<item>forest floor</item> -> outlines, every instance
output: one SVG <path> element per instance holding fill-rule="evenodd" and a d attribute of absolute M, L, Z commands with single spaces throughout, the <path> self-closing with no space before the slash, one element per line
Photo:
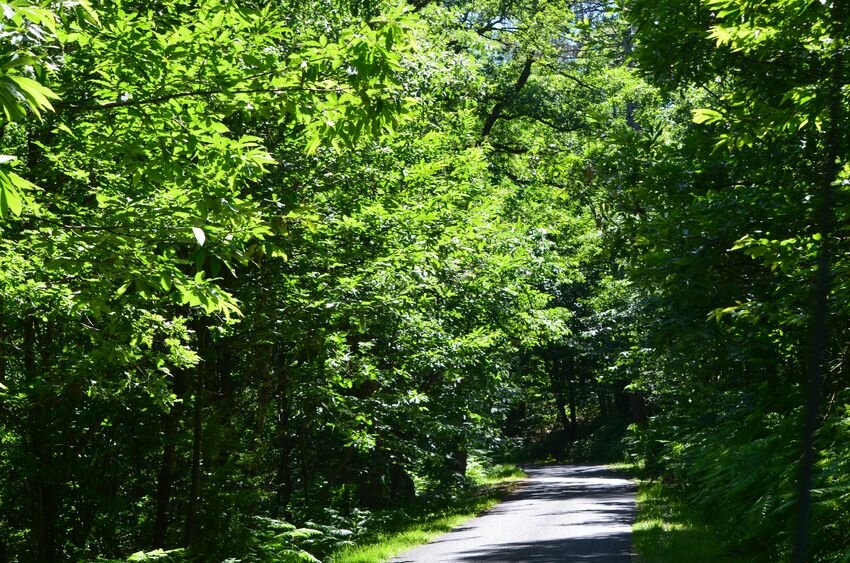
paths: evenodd
<path fill-rule="evenodd" d="M 614 563 L 630 561 L 632 549 L 631 528 L 636 512 L 635 487 L 633 482 L 604 466 L 543 465 L 525 467 L 528 479 L 502 502 L 484 514 L 467 522 L 427 544 L 408 551 L 391 560 L 397 563 L 410 563 L 430 561 L 525 561 L 544 562 L 583 561 L 589 558 Z"/>

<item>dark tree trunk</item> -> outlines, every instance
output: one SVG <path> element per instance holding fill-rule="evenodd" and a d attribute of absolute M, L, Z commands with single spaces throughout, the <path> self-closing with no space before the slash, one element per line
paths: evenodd
<path fill-rule="evenodd" d="M 624 53 L 628 60 L 627 66 L 634 69 L 635 63 L 630 56 L 633 50 L 634 40 L 633 42 L 634 30 L 631 28 L 626 28 L 623 44 Z M 630 99 L 626 104 L 626 122 L 629 127 L 636 131 L 640 131 L 641 129 L 635 118 L 635 114 L 637 107 L 637 103 Z"/>
<path fill-rule="evenodd" d="M 278 515 L 288 514 L 288 507 L 293 493 L 292 472 L 290 462 L 290 449 L 286 447 L 279 447 L 277 481 L 278 484 L 276 493 L 277 509 Z"/>
<path fill-rule="evenodd" d="M 608 403 L 607 392 L 604 386 L 600 385 L 597 388 L 597 393 L 599 404 L 600 413 L 600 417 L 604 420 L 609 419 L 609 412 Z"/>
<path fill-rule="evenodd" d="M 189 498 L 186 517 L 184 535 L 184 544 L 188 547 L 194 546 L 196 540 L 198 524 L 198 514 L 201 491 L 201 475 L 203 432 L 203 413 L 205 398 L 205 374 L 210 360 L 208 343 L 209 332 L 205 322 L 199 321 L 195 326 L 198 353 L 201 359 L 195 371 L 193 422 L 193 443 Z"/>
<path fill-rule="evenodd" d="M 164 547 L 170 522 L 169 515 L 173 484 L 178 430 L 183 411 L 181 402 L 177 402 L 172 405 L 170 410 L 164 417 L 164 443 L 162 461 L 157 481 L 155 520 L 152 541 L 153 547 L 158 548 Z M 180 369 L 174 376 L 174 394 L 181 398 L 185 397 L 186 374 Z"/>
<path fill-rule="evenodd" d="M 612 399 L 615 416 L 620 416 L 627 417 L 633 414 L 630 394 L 626 389 L 626 382 L 617 382 L 613 388 L 612 393 Z"/>
<path fill-rule="evenodd" d="M 306 423 L 299 428 L 298 438 L 300 446 L 300 466 L 303 491 L 303 497 L 306 504 L 310 502 L 310 488 L 311 482 L 307 456 L 311 448 L 308 439 L 309 425 Z"/>
<path fill-rule="evenodd" d="M 466 437 L 462 434 L 454 438 L 454 444 L 450 452 L 449 465 L 449 470 L 456 475 L 464 476 L 466 474 L 468 463 L 468 447 Z"/>
<path fill-rule="evenodd" d="M 577 438 L 577 394 L 576 389 L 577 383 L 574 377 L 568 377 L 568 384 L 569 410 L 570 430 L 569 436 L 571 441 L 575 441 Z"/>
<path fill-rule="evenodd" d="M 269 412 L 269 406 L 272 402 L 276 386 L 272 379 L 273 373 L 272 366 L 272 362 L 274 350 L 273 346 L 267 345 L 258 349 L 254 355 L 254 366 L 253 370 L 259 381 L 256 385 L 259 390 L 259 396 L 257 406 L 256 437 L 257 443 L 262 442 L 262 437 Z"/>
<path fill-rule="evenodd" d="M 291 401 L 288 395 L 288 387 L 287 380 L 284 374 L 281 380 L 278 392 L 278 416 L 276 434 L 276 446 L 278 450 L 277 485 L 276 498 L 278 515 L 283 514 L 287 509 L 293 493 L 291 460 L 292 446 L 292 440 L 289 434 L 289 426 L 291 418 Z"/>
<path fill-rule="evenodd" d="M 807 372 L 807 387 L 797 499 L 797 518 L 794 533 L 792 561 L 799 563 L 809 560 L 809 533 L 811 522 L 811 492 L 814 482 L 816 433 L 819 426 L 819 410 L 829 348 L 829 299 L 832 282 L 833 252 L 835 224 L 834 208 L 836 196 L 835 183 L 841 169 L 840 163 L 847 139 L 841 129 L 844 121 L 842 91 L 844 85 L 847 47 L 842 39 L 846 34 L 847 21 L 850 17 L 850 7 L 846 0 L 839 0 L 831 4 L 831 36 L 835 39 L 830 59 L 825 60 L 830 75 L 823 82 L 828 114 L 824 146 L 823 162 L 818 180 L 815 215 L 812 219 L 813 227 L 821 236 L 817 259 L 817 269 L 812 292 L 813 306 L 810 319 L 811 336 Z"/>
<path fill-rule="evenodd" d="M 486 119 L 481 134 L 481 139 L 486 139 L 490 134 L 493 127 L 501 116 L 504 110 L 509 104 L 519 93 L 525 85 L 530 77 L 533 65 L 535 61 L 532 57 L 528 57 L 524 63 L 518 79 L 511 89 L 494 105 Z"/>
<path fill-rule="evenodd" d="M 7 334 L 3 304 L 0 300 L 0 386 L 6 386 L 6 369 L 7 361 L 6 354 L 9 349 L 7 342 Z M 0 534 L 0 563 L 8 563 L 8 549 L 4 538 Z M 1 409 L 0 411 L 0 416 L 4 415 Z M 2 419 L 0 419 L 0 424 L 3 424 Z"/>
<path fill-rule="evenodd" d="M 38 506 L 36 536 L 37 534 L 37 557 L 39 562 L 47 563 L 57 561 L 56 536 L 56 522 L 58 514 L 58 508 L 56 500 L 55 488 L 47 483 L 43 482 L 38 484 L 36 493 Z"/>
<path fill-rule="evenodd" d="M 415 499 L 415 486 L 412 478 L 400 463 L 394 462 L 391 467 L 390 480 L 390 498 L 395 503 L 405 503 Z"/>
<path fill-rule="evenodd" d="M 570 420 L 567 415 L 568 399 L 565 392 L 566 364 L 563 360 L 552 360 L 550 368 L 550 377 L 553 395 L 555 400 L 558 420 L 564 437 L 571 437 L 571 431 Z M 566 448 L 566 442 L 562 445 Z"/>
<path fill-rule="evenodd" d="M 365 507 L 371 509 L 379 509 L 386 508 L 390 503 L 390 492 L 385 479 L 387 471 L 387 462 L 378 444 L 375 452 L 370 458 L 365 478 L 362 480 L 358 489 L 359 494 L 360 504 Z"/>
<path fill-rule="evenodd" d="M 46 426 L 47 420 L 44 403 L 47 399 L 48 392 L 43 389 L 33 399 L 29 414 L 30 438 L 36 469 L 30 480 L 34 503 L 32 536 L 37 561 L 47 563 L 57 560 L 57 546 L 58 492 L 49 474 L 54 465 L 51 445 L 47 440 L 52 434 Z M 28 382 L 37 383 L 39 367 L 43 370 L 44 366 L 37 366 L 36 355 L 38 326 L 35 317 L 29 316 L 24 320 L 23 343 L 24 373 Z"/>
<path fill-rule="evenodd" d="M 354 457 L 355 449 L 351 446 L 347 446 L 344 450 L 344 454 L 340 457 L 340 461 L 336 470 L 331 480 L 332 486 L 339 486 L 343 487 L 342 508 L 343 514 L 350 515 L 353 508 L 353 503 L 351 481 L 351 463 Z"/>
<path fill-rule="evenodd" d="M 6 386 L 7 354 L 7 353 L 10 348 L 9 343 L 7 343 L 7 333 L 3 303 L 0 300 L 0 386 Z"/>
<path fill-rule="evenodd" d="M 28 316 L 23 323 L 23 348 L 24 370 L 25 377 L 31 381 L 36 377 L 37 370 L 35 356 L 35 337 L 35 321 L 32 316 Z"/>
<path fill-rule="evenodd" d="M 58 515 L 58 510 L 55 487 L 42 479 L 36 486 L 36 497 L 37 507 L 35 531 L 37 560 L 43 563 L 49 563 L 57 560 L 56 524 Z"/>
<path fill-rule="evenodd" d="M 456 449 L 451 455 L 452 469 L 454 473 L 462 476 L 466 474 L 468 463 L 468 451 L 465 444 L 463 444 Z"/>
<path fill-rule="evenodd" d="M 634 421 L 640 428 L 644 428 L 648 426 L 648 416 L 644 394 L 639 391 L 635 391 L 628 394 L 630 409 Z"/>
<path fill-rule="evenodd" d="M 223 345 L 217 352 L 216 372 L 218 376 L 218 392 L 220 397 L 219 402 L 220 405 L 228 406 L 232 404 L 233 400 L 232 367 L 233 369 L 233 352 L 230 345 Z"/>

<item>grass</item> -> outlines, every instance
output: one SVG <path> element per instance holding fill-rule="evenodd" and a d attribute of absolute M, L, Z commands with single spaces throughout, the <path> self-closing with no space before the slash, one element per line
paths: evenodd
<path fill-rule="evenodd" d="M 738 557 L 729 553 L 723 542 L 711 528 L 707 518 L 688 506 L 678 490 L 658 480 L 647 478 L 644 465 L 632 463 L 614 463 L 607 466 L 634 477 L 638 483 L 637 502 L 638 508 L 636 520 L 632 527 L 633 541 L 639 563 L 701 563 L 706 562 L 729 563 L 752 563 L 752 559 Z"/>
<path fill-rule="evenodd" d="M 639 484 L 637 497 L 638 511 L 636 520 L 632 528 L 634 546 L 638 556 L 638 561 L 644 563 L 699 563 L 706 562 L 743 563 L 753 561 L 729 554 L 720 538 L 712 531 L 704 517 L 688 506 L 684 500 L 676 490 L 656 480 L 638 479 Z M 628 464 L 615 464 L 611 467 L 638 477 L 642 474 L 642 468 Z"/>
<path fill-rule="evenodd" d="M 509 464 L 501 464 L 486 469 L 473 466 L 468 476 L 474 479 L 477 486 L 440 510 L 416 516 L 402 528 L 378 534 L 373 541 L 365 544 L 346 548 L 332 555 L 330 559 L 334 563 L 374 563 L 388 560 L 406 550 L 428 542 L 487 510 L 499 502 L 526 475 L 517 466 Z"/>
<path fill-rule="evenodd" d="M 477 465 L 475 461 L 471 460 L 467 476 L 473 479 L 477 484 L 487 487 L 507 487 L 525 478 L 526 474 L 517 466 L 513 464 L 497 464 L 485 468 Z"/>

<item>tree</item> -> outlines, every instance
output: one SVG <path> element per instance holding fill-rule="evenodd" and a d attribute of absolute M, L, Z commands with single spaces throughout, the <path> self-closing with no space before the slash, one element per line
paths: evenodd
<path fill-rule="evenodd" d="M 743 541 L 768 541 L 777 546 L 775 557 L 787 552 L 790 541 L 793 490 L 800 453 L 797 423 L 806 371 L 811 371 L 808 436 L 812 436 L 821 368 L 831 389 L 841 366 L 840 327 L 828 340 L 825 335 L 827 287 L 830 272 L 835 272 L 829 326 L 844 327 L 840 258 L 831 268 L 828 256 L 840 256 L 841 236 L 831 232 L 829 214 L 841 214 L 843 193 L 833 187 L 843 181 L 846 156 L 838 148 L 846 133 L 837 118 L 847 101 L 840 85 L 846 72 L 841 46 L 846 40 L 842 7 L 788 2 L 760 6 L 721 1 L 696 4 L 629 2 L 628 15 L 637 32 L 636 59 L 666 94 L 679 115 L 692 110 L 694 124 L 665 125 L 676 134 L 648 152 L 639 171 L 640 186 L 634 190 L 643 211 L 632 235 L 641 248 L 633 277 L 659 297 L 650 310 L 657 316 L 653 356 L 664 361 L 647 381 L 659 399 L 669 393 L 658 429 L 675 425 L 687 429 L 668 452 L 681 477 L 703 492 L 724 483 L 720 492 L 703 497 L 705 504 L 739 524 L 743 517 L 754 524 L 753 532 L 736 536 Z M 836 530 L 834 534 L 814 533 L 811 556 L 831 558 L 846 542 L 846 534 Z M 813 516 L 822 523 L 836 519 L 833 496 L 820 497 Z M 813 457 L 823 469 L 839 453 L 822 441 Z M 751 491 L 755 510 L 740 509 L 740 490 Z M 828 427 L 843 415 L 832 410 L 822 413 Z M 674 59 L 669 45 L 688 45 Z M 828 469 L 815 478 L 835 484 Z M 813 263 L 821 273 L 816 285 L 811 274 Z M 723 444 L 731 440 L 744 448 L 736 451 Z M 794 558 L 804 558 L 801 538 Z M 809 490 L 802 477 L 801 490 Z M 769 451 L 773 462 L 764 463 Z"/>

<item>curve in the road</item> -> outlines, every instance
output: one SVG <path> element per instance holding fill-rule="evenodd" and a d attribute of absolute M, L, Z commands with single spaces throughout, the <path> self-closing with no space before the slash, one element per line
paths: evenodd
<path fill-rule="evenodd" d="M 568 562 L 627 563 L 631 561 L 631 526 L 636 512 L 635 487 L 631 481 L 602 466 L 549 465 L 524 467 L 528 478 L 519 489 L 491 510 L 429 543 L 406 552 L 390 561 L 397 563 L 448 562 Z"/>

